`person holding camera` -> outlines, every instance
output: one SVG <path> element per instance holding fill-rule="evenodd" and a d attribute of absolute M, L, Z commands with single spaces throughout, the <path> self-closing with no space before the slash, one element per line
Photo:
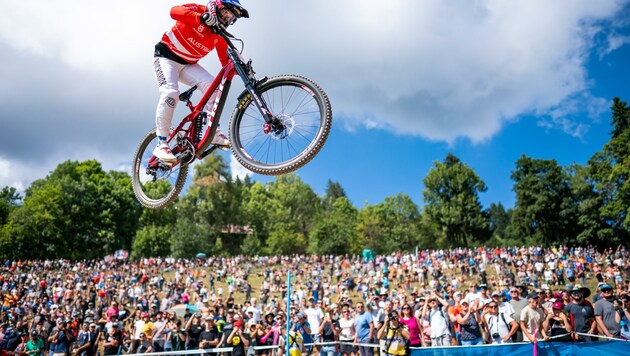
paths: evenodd
<path fill-rule="evenodd" d="M 186 344 L 186 350 L 194 350 L 199 348 L 199 338 L 201 333 L 204 329 L 201 324 L 201 312 L 196 312 L 188 321 L 185 327 L 187 337 Z"/>
<path fill-rule="evenodd" d="M 482 323 L 488 332 L 489 342 L 493 344 L 504 344 L 513 342 L 514 335 L 517 333 L 519 327 L 518 322 L 514 320 L 510 314 L 503 313 L 499 311 L 499 304 L 496 300 L 487 304 L 482 315 Z"/>
<path fill-rule="evenodd" d="M 51 335 L 48 340 L 50 343 L 50 350 L 53 356 L 63 356 L 67 355 L 70 350 L 71 339 L 70 338 L 70 333 L 68 329 L 66 320 L 60 318 L 56 322 L 56 328 L 52 331 Z"/>
<path fill-rule="evenodd" d="M 336 356 L 336 346 L 328 343 L 334 343 L 341 330 L 339 326 L 339 322 L 333 319 L 331 312 L 326 312 L 323 320 L 318 330 L 318 333 L 321 337 L 321 341 L 326 344 L 322 346 L 319 353 L 319 356 Z"/>
<path fill-rule="evenodd" d="M 621 330 L 620 333 L 621 337 L 630 340 L 630 294 L 625 294 L 620 297 L 618 302 L 614 304 L 616 311 L 615 319 L 620 325 Z"/>
<path fill-rule="evenodd" d="M 600 287 L 602 298 L 595 303 L 594 310 L 595 318 L 601 332 L 606 336 L 610 338 L 616 338 L 620 337 L 621 327 L 615 316 L 616 312 L 614 301 L 616 299 L 613 293 L 613 289 L 609 284 L 605 284 Z"/>
<path fill-rule="evenodd" d="M 393 311 L 387 315 L 386 321 L 377 332 L 377 338 L 381 340 L 385 340 L 385 344 L 384 351 L 386 355 L 404 356 L 409 354 L 409 346 L 410 334 L 406 325 L 401 323 L 397 312 Z"/>

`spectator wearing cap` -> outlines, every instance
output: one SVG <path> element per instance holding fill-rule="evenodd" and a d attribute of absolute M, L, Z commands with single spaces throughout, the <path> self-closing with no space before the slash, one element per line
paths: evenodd
<path fill-rule="evenodd" d="M 524 341 L 534 342 L 542 337 L 541 331 L 545 315 L 544 310 L 539 305 L 539 294 L 534 292 L 527 295 L 528 305 L 521 311 L 520 320 L 520 325 L 524 335 Z"/>
<path fill-rule="evenodd" d="M 242 320 L 236 320 L 234 323 L 232 332 L 228 336 L 226 340 L 228 345 L 232 345 L 232 356 L 245 356 L 245 347 L 249 346 L 251 339 L 250 335 L 243 330 L 243 324 Z"/>
<path fill-rule="evenodd" d="M 597 288 L 595 294 L 594 294 L 592 299 L 593 303 L 595 303 L 601 299 L 602 299 L 601 286 L 606 285 L 606 283 L 600 281 L 597 285 Z"/>
<path fill-rule="evenodd" d="M 492 292 L 491 297 L 491 301 L 497 303 L 499 309 L 499 313 L 504 313 L 502 314 L 513 316 L 514 314 L 514 309 L 510 303 L 504 301 L 505 297 L 505 295 L 499 291 L 497 290 L 496 290 Z M 486 305 L 490 304 L 492 302 L 487 302 Z"/>
<path fill-rule="evenodd" d="M 14 355 L 23 355 L 25 351 L 27 342 L 29 341 L 29 335 L 26 333 L 18 333 L 19 338 L 18 339 L 18 343 L 16 347 L 12 350 Z"/>
<path fill-rule="evenodd" d="M 56 323 L 56 326 L 53 330 L 48 340 L 50 344 L 50 350 L 53 354 L 53 356 L 58 356 L 67 354 L 70 350 L 71 341 L 70 337 L 71 337 L 67 327 L 67 322 L 63 319 L 59 318 Z"/>
<path fill-rule="evenodd" d="M 208 315 L 204 319 L 204 330 L 200 333 L 199 340 L 199 348 L 207 350 L 209 349 L 214 348 L 218 345 L 220 340 L 219 333 L 215 325 L 213 316 Z"/>
<path fill-rule="evenodd" d="M 596 323 L 594 309 L 591 303 L 586 300 L 591 293 L 590 289 L 583 287 L 576 286 L 567 292 L 570 297 L 570 302 L 564 306 L 564 310 L 569 314 L 573 329 L 576 333 L 585 334 L 593 334 L 596 327 Z M 591 337 L 584 335 L 576 335 L 575 340 L 578 341 L 591 341 Z"/>
<path fill-rule="evenodd" d="M 523 342 L 523 334 L 521 329 L 520 331 L 520 316 L 523 309 L 528 305 L 528 301 L 522 295 L 522 289 L 516 286 L 512 286 L 509 290 L 510 296 L 511 296 L 510 303 L 514 312 L 512 316 L 515 321 L 519 326 L 519 329 L 514 333 L 512 337 L 512 341 L 517 342 Z"/>
<path fill-rule="evenodd" d="M 614 295 L 612 286 L 605 284 L 600 287 L 602 298 L 595 303 L 594 308 L 595 319 L 600 330 L 605 336 L 613 338 L 619 338 L 621 330 L 620 322 L 616 320 L 615 314 L 617 313 L 614 306 Z"/>
<path fill-rule="evenodd" d="M 463 299 L 463 295 L 461 291 L 457 291 L 453 293 L 453 305 L 448 306 L 448 312 L 450 320 L 455 320 L 456 316 L 460 314 L 462 310 L 461 306 L 461 302 L 466 299 Z M 457 344 L 461 344 L 461 325 L 458 323 L 453 323 L 453 328 L 455 333 L 455 337 Z M 422 297 L 424 301 L 427 298 Z"/>
<path fill-rule="evenodd" d="M 258 323 L 257 324 L 254 320 L 250 320 L 247 324 L 247 329 L 244 331 L 250 335 L 250 346 L 266 346 L 267 339 L 265 338 L 266 332 L 262 324 Z M 254 353 L 258 356 L 267 356 L 269 350 L 255 350 Z"/>
<path fill-rule="evenodd" d="M 477 300 L 470 306 L 467 300 L 461 300 L 461 311 L 455 318 L 456 323 L 460 325 L 461 341 L 461 346 L 471 346 L 483 343 L 483 332 L 481 318 L 478 312 L 481 309 L 480 300 Z"/>
<path fill-rule="evenodd" d="M 300 333 L 302 337 L 304 344 L 308 344 L 312 343 L 311 335 L 312 331 L 311 327 L 307 319 L 305 314 L 302 312 L 297 312 L 292 323 L 292 327 L 295 331 Z M 306 346 L 307 350 L 311 350 L 312 346 Z"/>
<path fill-rule="evenodd" d="M 432 346 L 452 346 L 452 337 L 449 325 L 451 321 L 447 310 L 448 302 L 440 296 L 438 294 L 434 289 L 429 296 L 422 310 L 421 314 L 430 324 L 430 329 L 431 333 L 430 337 Z"/>
<path fill-rule="evenodd" d="M 37 331 L 34 330 L 30 332 L 30 339 L 26 344 L 25 351 L 30 355 L 39 356 L 43 356 L 44 350 L 45 344 L 44 346 L 44 341 L 39 335 Z"/>
<path fill-rule="evenodd" d="M 235 314 L 233 309 L 228 309 L 227 312 L 224 323 L 222 323 L 220 331 L 222 332 L 222 336 L 219 343 L 220 347 L 228 347 L 227 338 L 232 331 L 233 331 L 235 319 Z"/>
<path fill-rule="evenodd" d="M 186 342 L 186 350 L 194 350 L 199 348 L 199 339 L 200 335 L 204 328 L 201 324 L 201 320 L 202 316 L 200 312 L 196 312 L 187 322 L 185 328 L 187 337 Z"/>
<path fill-rule="evenodd" d="M 115 315 L 113 315 L 110 319 L 109 321 L 105 322 L 104 326 L 106 335 L 107 334 L 109 334 L 114 326 L 122 327 L 121 323 L 118 321 L 118 317 Z M 104 319 L 100 320 L 103 321 Z"/>
<path fill-rule="evenodd" d="M 561 301 L 555 301 L 552 306 L 552 311 L 548 313 L 543 325 L 542 334 L 545 340 L 550 340 L 557 342 L 569 342 L 574 341 L 570 334 L 572 329 L 568 314 L 565 312 L 563 304 Z"/>
<path fill-rule="evenodd" d="M 80 356 L 94 356 L 96 350 L 95 346 L 96 340 L 95 326 L 91 331 L 90 329 L 90 323 L 84 322 L 81 330 L 78 335 L 78 347 L 75 351 L 76 354 Z"/>

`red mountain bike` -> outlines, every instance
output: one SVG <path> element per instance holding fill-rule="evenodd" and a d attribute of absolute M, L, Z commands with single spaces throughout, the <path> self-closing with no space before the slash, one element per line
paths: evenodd
<path fill-rule="evenodd" d="M 211 144 L 234 76 L 238 75 L 244 81 L 245 89 L 240 95 L 229 124 L 229 136 L 235 158 L 246 168 L 256 173 L 267 175 L 278 175 L 294 171 L 309 162 L 323 146 L 329 134 L 332 122 L 332 109 L 327 95 L 316 83 L 305 77 L 290 75 L 256 79 L 251 60 L 245 63 L 240 52 L 231 41 L 243 42 L 220 27 L 216 32 L 227 41 L 229 62 L 220 70 L 212 84 L 195 106 L 190 100 L 197 86 L 193 86 L 178 97 L 191 111 L 171 133 L 168 143 L 179 162 L 171 165 L 162 162 L 151 153 L 157 144 L 156 129 L 149 131 L 141 141 L 135 153 L 132 174 L 132 183 L 134 194 L 144 207 L 156 209 L 162 208 L 175 201 L 185 184 L 189 165 L 196 159 L 202 159 L 218 148 Z M 217 93 L 211 112 L 207 113 L 202 109 L 215 92 Z"/>

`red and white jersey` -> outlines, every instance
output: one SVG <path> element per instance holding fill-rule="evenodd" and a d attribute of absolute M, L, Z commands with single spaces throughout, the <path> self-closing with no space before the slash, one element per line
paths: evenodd
<path fill-rule="evenodd" d="M 198 4 L 187 4 L 176 6 L 171 9 L 170 15 L 176 22 L 172 29 L 164 34 L 161 41 L 176 55 L 186 62 L 192 64 L 197 62 L 215 48 L 222 66 L 228 63 L 227 51 L 227 44 L 223 38 L 211 32 L 213 31 L 200 22 L 200 18 L 203 13 L 207 11 L 207 6 Z"/>

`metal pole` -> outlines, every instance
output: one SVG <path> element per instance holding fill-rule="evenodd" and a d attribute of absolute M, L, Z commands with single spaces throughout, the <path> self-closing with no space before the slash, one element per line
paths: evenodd
<path fill-rule="evenodd" d="M 285 349 L 285 354 L 286 356 L 290 356 L 289 349 L 289 347 L 290 319 L 291 293 L 291 274 L 290 269 L 287 273 L 287 299 L 286 322 L 286 326 Z"/>

